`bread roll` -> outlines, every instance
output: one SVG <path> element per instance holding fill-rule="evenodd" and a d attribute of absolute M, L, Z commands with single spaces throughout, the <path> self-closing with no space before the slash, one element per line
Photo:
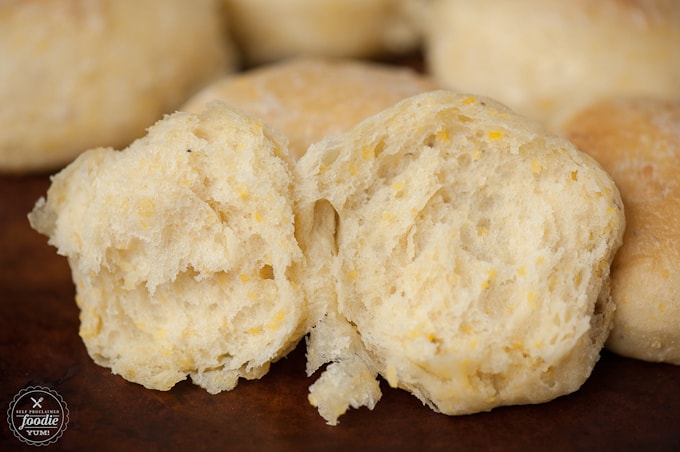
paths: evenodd
<path fill-rule="evenodd" d="M 599 99 L 617 95 L 645 95 L 663 98 L 680 96 L 680 3 L 675 0 L 575 0 L 571 1 L 551 0 L 443 0 L 433 4 L 431 18 L 427 27 L 424 47 L 427 68 L 440 83 L 462 90 L 487 95 L 504 103 L 518 112 L 542 121 L 556 131 L 573 114 Z"/>
<path fill-rule="evenodd" d="M 612 268 L 612 294 L 616 307 L 613 330 L 606 345 L 610 350 L 625 356 L 650 361 L 680 364 L 680 276 L 677 271 L 680 266 L 680 230 L 677 226 L 680 216 L 680 187 L 677 182 L 680 171 L 680 100 L 665 101 L 641 98 L 619 98 L 600 102 L 588 108 L 575 117 L 567 127 L 569 138 L 582 149 L 595 157 L 612 176 L 620 190 L 626 209 L 627 228 L 623 244 L 614 261 Z"/>
<path fill-rule="evenodd" d="M 77 291 L 76 301 L 81 311 L 80 335 L 94 361 L 126 379 L 152 389 L 167 390 L 187 376 L 210 393 L 233 389 L 239 378 L 254 379 L 265 375 L 271 363 L 291 350 L 307 331 L 307 309 L 300 284 L 302 257 L 294 232 L 291 164 L 284 136 L 258 121 L 219 104 L 213 104 L 202 114 L 176 113 L 156 123 L 146 135 L 121 152 L 103 147 L 87 151 L 54 177 L 46 199 L 41 199 L 29 217 L 33 228 L 46 235 L 61 255 L 68 257 Z"/>
<path fill-rule="evenodd" d="M 0 111 L 0 171 L 13 172 L 53 170 L 66 164 L 84 150 L 96 146 L 123 147 L 144 134 L 146 128 L 177 107 L 205 83 L 235 67 L 235 52 L 225 37 L 217 0 L 201 0 L 190 2 L 179 0 L 64 0 L 58 1 L 11 0 L 0 2 L 0 98 L 3 102 Z"/>
<path fill-rule="evenodd" d="M 273 64 L 265 65 L 256 69 L 228 76 L 208 86 L 188 101 L 181 109 L 185 111 L 197 112 L 215 98 L 246 110 L 281 130 L 289 137 L 291 151 L 296 158 L 302 156 L 309 146 L 327 136 L 345 131 L 363 119 L 382 110 L 411 95 L 434 89 L 437 85 L 427 77 L 409 69 L 352 60 L 305 57 L 301 57 Z"/>
<path fill-rule="evenodd" d="M 330 425 L 350 406 L 372 406 L 380 395 L 374 376 L 379 373 L 393 387 L 405 388 L 434 410 L 452 415 L 485 411 L 502 405 L 544 402 L 578 389 L 590 374 L 609 333 L 613 308 L 609 293 L 609 267 L 624 232 L 624 210 L 615 183 L 590 156 L 492 100 L 444 91 L 415 95 L 353 127 L 350 131 L 314 144 L 297 163 L 301 218 L 297 228 L 304 247 L 313 249 L 320 263 L 324 255 L 327 264 L 316 273 L 330 283 L 309 296 L 325 304 L 328 314 L 312 329 L 308 350 L 308 372 L 313 373 L 325 360 L 334 363 L 310 389 L 310 399 Z"/>
<path fill-rule="evenodd" d="M 222 0 L 233 31 L 233 37 L 248 64 L 252 65 L 266 63 L 293 56 L 305 55 L 361 58 L 408 53 L 417 49 L 421 41 L 420 18 L 429 0 Z"/>

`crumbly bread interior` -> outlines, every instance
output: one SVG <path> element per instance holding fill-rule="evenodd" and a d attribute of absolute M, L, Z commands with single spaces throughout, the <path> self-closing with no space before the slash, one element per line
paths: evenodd
<path fill-rule="evenodd" d="M 245 110 L 285 133 L 289 140 L 289 149 L 295 158 L 302 156 L 310 145 L 328 136 L 344 132 L 362 120 L 410 96 L 437 88 L 436 84 L 428 77 L 409 69 L 353 60 L 313 57 L 299 57 L 267 65 L 241 73 L 227 76 L 207 86 L 186 102 L 180 110 L 199 113 L 211 100 L 218 99 Z"/>
<path fill-rule="evenodd" d="M 286 138 L 260 121 L 215 102 L 201 114 L 175 113 L 154 124 L 146 135 L 121 152 L 104 147 L 88 151 L 54 177 L 46 199 L 41 199 L 29 217 L 33 228 L 48 236 L 60 254 L 67 256 L 75 282 L 81 322 L 80 335 L 94 361 L 127 379 L 153 389 L 166 390 L 187 377 L 211 393 L 233 389 L 239 378 L 256 379 L 267 373 L 270 363 L 286 354 L 305 335 L 308 312 L 299 282 L 302 254 L 295 237 L 291 164 Z"/>
<path fill-rule="evenodd" d="M 680 266 L 680 230 L 677 226 L 680 215 L 680 185 L 677 178 L 680 173 L 680 101 L 643 98 L 614 98 L 594 104 L 574 117 L 566 128 L 568 136 L 575 144 L 598 160 L 611 175 L 619 188 L 626 207 L 627 227 L 623 244 L 612 265 L 612 296 L 616 306 L 613 330 L 606 344 L 607 348 L 622 355 L 648 361 L 673 363 L 680 365 L 680 276 L 677 271 Z"/>
<path fill-rule="evenodd" d="M 301 217 L 298 225 L 303 248 L 312 249 L 329 276 L 309 296 L 324 304 L 327 313 L 312 330 L 308 344 L 308 373 L 314 373 L 324 361 L 332 363 L 310 389 L 310 399 L 330 425 L 350 406 L 374 405 L 381 393 L 375 390 L 375 375 L 379 374 L 393 387 L 405 388 L 437 412 L 460 414 L 488 410 L 501 405 L 543 402 L 578 389 L 590 374 L 610 330 L 613 307 L 609 293 L 609 267 L 622 239 L 625 224 L 622 203 L 613 181 L 591 157 L 492 100 L 444 91 L 436 91 L 412 97 L 366 120 L 346 133 L 317 142 L 297 163 Z"/>

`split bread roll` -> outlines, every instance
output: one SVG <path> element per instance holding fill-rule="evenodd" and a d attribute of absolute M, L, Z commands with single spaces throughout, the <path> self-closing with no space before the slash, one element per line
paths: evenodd
<path fill-rule="evenodd" d="M 667 98 L 680 96 L 680 2 L 672 0 L 621 1 L 617 0 L 523 0 L 515 1 L 483 0 L 442 0 L 433 4 L 425 38 L 424 51 L 427 68 L 434 78 L 445 86 L 489 96 L 507 105 L 517 112 L 542 121 L 555 131 L 572 115 L 598 100 L 615 95 L 643 95 Z"/>
<path fill-rule="evenodd" d="M 217 0 L 200 0 L 193 2 L 181 0 L 66 0 L 58 1 L 26 0 L 0 1 L 0 98 L 2 102 L 0 113 L 0 171 L 15 172 L 54 170 L 72 161 L 81 151 L 98 146 L 124 147 L 145 134 L 145 129 L 176 108 L 204 84 L 235 68 L 235 51 L 225 37 Z"/>
<path fill-rule="evenodd" d="M 32 227 L 47 236 L 59 253 L 68 257 L 76 287 L 81 322 L 80 335 L 94 361 L 126 379 L 154 389 L 167 390 L 187 376 L 210 393 L 233 389 L 239 378 L 254 379 L 264 375 L 272 362 L 288 353 L 305 333 L 308 313 L 299 283 L 303 255 L 295 237 L 291 164 L 284 136 L 258 121 L 215 102 L 202 114 L 176 113 L 151 126 L 147 135 L 120 152 L 107 147 L 87 151 L 54 177 L 46 199 L 41 199 L 29 217 Z"/>
<path fill-rule="evenodd" d="M 625 223 L 619 192 L 609 175 L 588 155 L 492 100 L 444 91 L 436 91 L 411 97 L 366 120 L 346 133 L 317 142 L 298 162 L 300 207 L 299 236 L 319 263 L 325 254 L 326 263 L 316 270 L 331 286 L 320 286 L 309 297 L 325 303 L 327 314 L 312 330 L 308 345 L 308 373 L 313 373 L 325 362 L 333 363 L 310 388 L 309 398 L 330 425 L 350 406 L 373 406 L 380 396 L 374 376 L 381 375 L 393 387 L 405 388 L 434 410 L 450 415 L 479 412 L 503 405 L 545 402 L 578 389 L 591 373 L 610 330 L 613 307 L 610 299 L 609 267 L 621 242 Z"/>
<path fill-rule="evenodd" d="M 357 58 L 383 56 L 387 54 L 401 54 L 416 51 L 421 41 L 421 26 L 419 21 L 428 4 L 428 0 L 222 0 L 234 40 L 247 63 L 251 65 L 267 63 L 294 56 L 321 56 Z"/>
<path fill-rule="evenodd" d="M 641 98 L 618 98 L 597 103 L 574 117 L 567 127 L 568 136 L 575 144 L 598 160 L 614 179 L 619 188 L 626 207 L 627 230 L 624 236 L 624 242 L 612 265 L 612 296 L 616 306 L 613 329 L 606 346 L 613 351 L 622 355 L 649 361 L 666 362 L 680 365 L 680 267 L 680 230 L 678 226 L 680 211 L 680 100 L 665 101 Z"/>
<path fill-rule="evenodd" d="M 247 111 L 284 132 L 290 140 L 290 150 L 297 159 L 304 154 L 309 146 L 325 137 L 345 131 L 367 117 L 379 112 L 412 95 L 435 89 L 437 85 L 426 76 L 409 69 L 354 60 L 335 59 L 311 57 L 299 57 L 276 63 L 269 64 L 246 72 L 230 75 L 207 86 L 183 105 L 181 111 L 200 112 L 211 100 L 218 99 Z"/>

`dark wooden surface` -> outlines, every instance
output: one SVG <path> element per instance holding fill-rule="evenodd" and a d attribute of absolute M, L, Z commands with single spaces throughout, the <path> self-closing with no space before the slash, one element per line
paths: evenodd
<path fill-rule="evenodd" d="M 28 385 L 48 386 L 62 395 L 70 409 L 70 422 L 61 440 L 46 449 L 69 450 L 227 450 L 300 451 L 313 450 L 494 450 L 680 450 L 680 366 L 645 363 L 604 353 L 592 376 L 578 392 L 541 405 L 506 407 L 475 415 L 450 417 L 434 413 L 408 393 L 382 385 L 383 397 L 374 410 L 350 410 L 336 427 L 328 427 L 306 399 L 310 379 L 304 374 L 304 350 L 302 346 L 273 366 L 271 372 L 259 381 L 241 381 L 234 391 L 213 396 L 185 381 L 168 392 L 152 391 L 126 381 L 91 362 L 78 335 L 78 315 L 69 269 L 65 259 L 46 243 L 46 238 L 31 230 L 25 217 L 39 196 L 44 194 L 50 182 L 47 176 L 14 177 L 0 176 L 0 405 L 0 450 L 21 450 L 22 444 L 11 434 L 4 416 L 13 396 Z"/>

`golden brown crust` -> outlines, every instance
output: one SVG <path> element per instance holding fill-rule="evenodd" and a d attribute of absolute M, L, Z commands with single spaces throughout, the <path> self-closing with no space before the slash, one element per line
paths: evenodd
<path fill-rule="evenodd" d="M 362 58 L 416 51 L 420 38 L 420 11 L 429 6 L 429 0 L 277 0 L 222 0 L 227 17 L 232 27 L 234 39 L 240 48 L 246 61 L 250 64 L 263 64 L 294 56 L 309 55 Z"/>
<path fill-rule="evenodd" d="M 198 112 L 210 101 L 216 98 L 250 112 L 283 131 L 289 137 L 291 153 L 298 158 L 304 154 L 309 146 L 327 136 L 343 132 L 362 120 L 412 95 L 434 89 L 438 86 L 427 77 L 409 69 L 345 59 L 313 58 L 291 59 L 280 63 L 267 65 L 251 71 L 227 77 L 207 87 L 184 105 L 181 110 Z"/>
<path fill-rule="evenodd" d="M 640 98 L 618 98 L 596 104 L 575 117 L 567 126 L 568 136 L 578 146 L 595 157 L 612 176 L 620 189 L 626 210 L 627 226 L 623 245 L 617 255 L 612 268 L 613 297 L 617 305 L 613 330 L 607 346 L 620 354 L 651 361 L 665 361 L 680 364 L 680 276 L 676 273 L 680 265 L 680 230 L 677 226 L 680 215 L 680 100 L 656 100 Z"/>
<path fill-rule="evenodd" d="M 22 0 L 0 2 L 0 97 L 2 104 L 0 111 L 0 171 L 24 172 L 56 169 L 66 164 L 87 148 L 99 146 L 125 147 L 133 140 L 143 135 L 146 128 L 177 107 L 204 84 L 235 68 L 235 51 L 224 37 L 221 19 L 216 9 L 218 0 L 202 0 L 193 2 L 152 0 L 136 1 L 72 0 L 53 2 Z"/>
<path fill-rule="evenodd" d="M 565 2 L 560 0 L 499 2 L 494 0 L 444 0 L 433 3 L 430 24 L 426 30 L 424 51 L 428 69 L 436 80 L 447 86 L 492 97 L 518 112 L 542 121 L 557 132 L 571 116 L 593 103 L 612 96 L 654 96 L 666 98 L 680 95 L 680 56 L 676 43 L 680 41 L 680 2 L 669 0 L 577 0 Z"/>

